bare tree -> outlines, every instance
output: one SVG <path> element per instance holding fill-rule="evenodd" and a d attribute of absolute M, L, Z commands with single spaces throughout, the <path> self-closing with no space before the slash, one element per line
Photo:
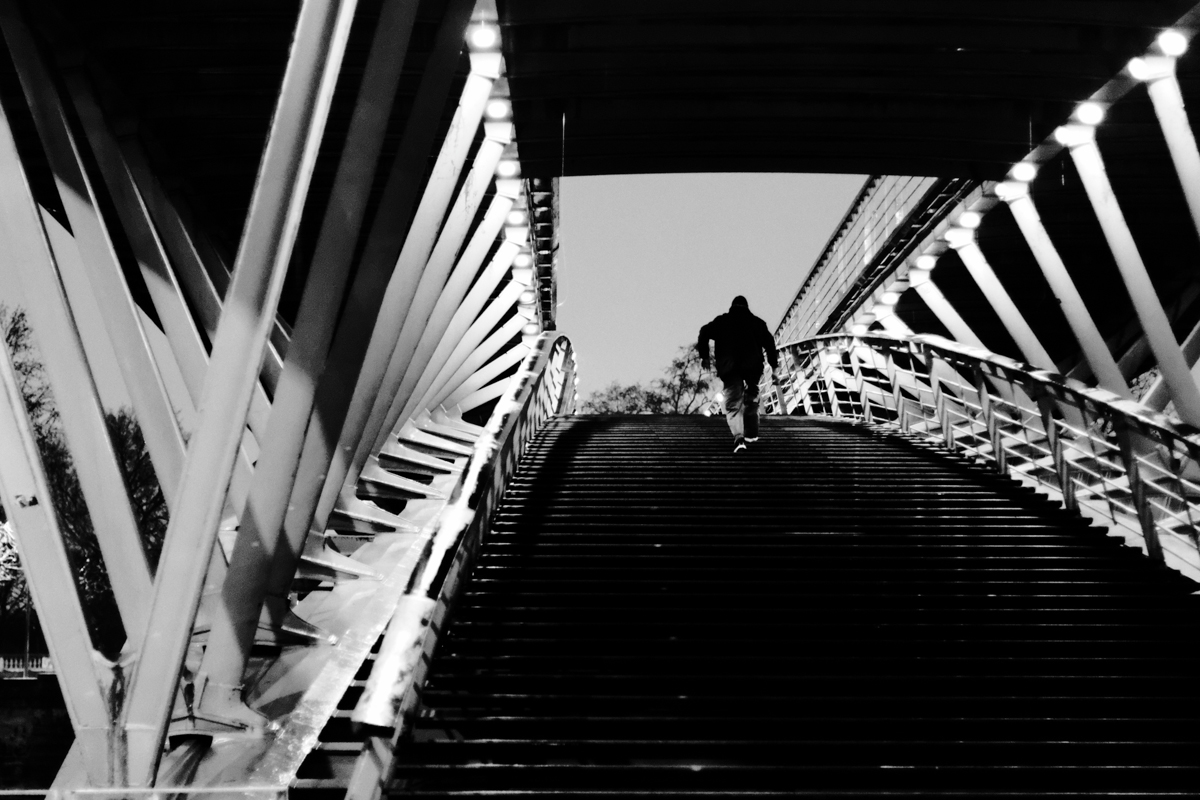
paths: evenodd
<path fill-rule="evenodd" d="M 712 385 L 701 368 L 699 354 L 694 343 L 679 348 L 677 355 L 663 371 L 664 377 L 653 380 L 648 387 L 641 384 L 623 385 L 614 382 L 604 389 L 594 392 L 585 399 L 580 407 L 581 413 L 594 414 L 699 414 L 709 403 L 708 392 Z"/>
<path fill-rule="evenodd" d="M 95 646 L 110 657 L 119 651 L 125 637 L 97 540 L 67 444 L 51 390 L 35 346 L 31 328 L 22 309 L 0 308 L 0 325 L 30 419 L 57 516 L 63 535 Z M 147 554 L 151 566 L 156 563 L 168 521 L 168 510 L 137 422 L 128 409 L 105 413 L 106 421 Z M 12 627 L 18 615 L 22 621 L 30 599 L 22 572 L 8 570 L 0 579 L 0 635 Z M 0 507 L 0 523 L 7 519 Z"/>

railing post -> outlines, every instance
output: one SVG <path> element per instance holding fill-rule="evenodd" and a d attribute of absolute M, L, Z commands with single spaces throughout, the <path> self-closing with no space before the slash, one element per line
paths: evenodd
<path fill-rule="evenodd" d="M 1065 450 L 1053 415 L 1056 404 L 1052 398 L 1044 392 L 1038 395 L 1037 400 L 1047 438 L 1047 444 L 1052 456 L 1065 509 L 1075 510 L 1077 506 L 1074 483 L 1070 470 L 1070 465 L 1065 456 Z"/>
<path fill-rule="evenodd" d="M 1003 475 L 1006 471 L 1006 458 L 1002 443 L 1002 435 L 991 398 L 988 393 L 987 382 L 981 369 L 975 368 L 973 372 L 975 387 L 979 395 L 980 410 L 993 448 L 994 465 L 997 472 Z"/>
<path fill-rule="evenodd" d="M 1140 434 L 1132 430 L 1124 419 L 1118 418 L 1115 421 L 1115 433 L 1119 443 L 1122 460 L 1124 461 L 1133 502 L 1146 545 L 1148 557 L 1156 564 L 1161 566 L 1165 564 L 1163 552 L 1152 510 L 1148 500 L 1146 482 L 1141 474 L 1140 462 L 1138 452 L 1147 449 L 1139 446 L 1135 440 Z"/>

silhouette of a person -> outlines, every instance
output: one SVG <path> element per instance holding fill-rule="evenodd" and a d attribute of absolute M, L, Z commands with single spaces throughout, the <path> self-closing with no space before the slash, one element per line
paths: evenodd
<path fill-rule="evenodd" d="M 734 441 L 734 453 L 746 450 L 746 443 L 758 440 L 758 410 L 759 382 L 762 376 L 764 353 L 773 371 L 778 365 L 775 342 L 765 322 L 750 312 L 746 298 L 739 295 L 733 299 L 729 311 L 720 315 L 702 327 L 699 334 L 698 349 L 704 370 L 710 369 L 709 340 L 715 343 L 716 371 L 723 387 L 725 413 Z"/>

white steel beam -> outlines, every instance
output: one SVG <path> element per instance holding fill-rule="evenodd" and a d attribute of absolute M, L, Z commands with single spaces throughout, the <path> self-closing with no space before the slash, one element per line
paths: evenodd
<path fill-rule="evenodd" d="M 484 365 L 468 377 L 453 394 L 463 400 L 493 381 L 506 370 L 519 363 L 526 356 L 530 349 L 529 344 L 519 343 Z M 468 410 L 469 406 L 462 406 L 462 410 Z M 457 399 L 453 405 L 460 405 Z"/>
<path fill-rule="evenodd" d="M 999 280 L 974 238 L 974 231 L 958 229 L 954 232 L 958 234 L 950 244 L 956 251 L 972 277 L 1012 338 L 1028 363 L 1038 368 L 1056 371 L 1054 362 Z"/>
<path fill-rule="evenodd" d="M 152 784 L 205 576 L 196 566 L 209 562 L 245 422 L 291 253 L 355 9 L 355 0 L 305 0 L 300 11 L 296 32 L 251 201 L 231 283 L 227 293 L 200 404 L 201 417 L 187 454 L 177 511 L 172 514 L 160 560 L 145 644 L 127 693 L 126 733 L 130 785 L 144 786 Z"/>
<path fill-rule="evenodd" d="M 38 452 L 38 448 L 6 347 L 0 342 L 0 497 L 15 534 L 27 583 L 55 669 L 55 673 L 76 737 L 76 748 L 91 781 L 98 785 L 113 785 L 121 776 L 113 773 L 109 758 L 108 736 L 111 725 L 106 694 L 95 668 L 102 660 L 92 648 L 88 628 Z"/>
<path fill-rule="evenodd" d="M 472 280 L 479 273 L 479 268 L 504 224 L 519 191 L 519 181 L 497 181 L 497 196 L 476 230 L 445 285 L 422 331 L 401 383 L 382 426 L 373 432 L 376 446 L 381 446 L 381 433 L 385 434 L 395 427 L 399 419 L 408 417 L 417 411 L 417 403 L 421 398 L 419 382 L 430 362 L 430 358 L 445 333 L 454 313 L 464 300 Z M 504 184 L 511 184 L 510 194 L 502 194 L 505 190 Z"/>
<path fill-rule="evenodd" d="M 1115 361 L 1044 226 L 1030 195 L 1028 184 L 1003 184 L 1005 193 L 1003 197 L 1056 297 L 1071 329 L 1100 387 L 1132 400 L 1132 395 Z"/>
<path fill-rule="evenodd" d="M 316 517 L 318 500 L 353 399 L 353 395 L 376 322 L 381 315 L 384 299 L 420 190 L 419 177 L 424 175 L 463 46 L 463 36 L 473 5 L 472 0 L 452 0 L 447 5 L 411 109 L 411 113 L 380 200 L 353 284 L 350 288 L 318 386 L 283 527 L 288 546 L 278 548 L 267 587 L 268 597 L 286 597 L 296 570 L 295 553 L 301 552 L 310 529 L 323 534 L 327 517 Z M 391 516 L 379 509 L 380 517 Z"/>
<path fill-rule="evenodd" d="M 960 343 L 983 349 L 987 349 L 983 343 L 935 284 L 930 276 L 914 287 L 918 294 L 954 339 Z"/>
<path fill-rule="evenodd" d="M 200 713 L 238 724 L 260 727 L 262 718 L 245 707 L 241 694 L 242 676 L 260 618 L 272 565 L 280 548 L 291 544 L 283 540 L 283 526 L 318 382 L 324 368 L 350 271 L 350 264 L 361 227 L 415 18 L 416 4 L 407 0 L 389 0 L 382 9 L 319 235 L 253 481 L 251 492 L 243 514 L 221 600 L 213 609 L 214 619 L 197 679 L 196 699 Z"/>
<path fill-rule="evenodd" d="M 1095 141 L 1094 127 L 1081 125 L 1071 125 L 1059 129 L 1056 135 L 1068 148 L 1131 298 L 1136 312 L 1180 418 L 1189 425 L 1200 426 L 1200 390 L 1191 374 L 1162 305 L 1150 280 L 1148 273 L 1107 176 L 1102 158 Z"/>
<path fill-rule="evenodd" d="M 423 374 L 414 391 L 419 400 L 413 407 L 417 409 L 428 407 L 433 393 L 441 387 L 437 378 L 448 379 L 450 372 L 442 372 L 450 355 L 491 297 L 497 285 L 507 273 L 520 249 L 518 242 L 507 239 L 497 251 L 492 260 L 479 276 L 464 299 L 458 304 L 436 348 L 428 360 Z M 388 428 L 376 438 L 375 447 L 380 449 L 387 440 Z"/>
<path fill-rule="evenodd" d="M 447 291 L 447 282 L 471 223 L 475 219 L 486 191 L 492 185 L 496 167 L 511 136 L 511 124 L 487 123 L 488 135 L 477 151 L 472 166 L 444 223 L 415 290 L 365 426 L 360 436 L 354 457 L 343 483 L 352 486 L 372 450 L 372 446 L 388 419 L 388 413 L 403 389 L 404 377 L 412 366 L 420 338 L 429 330 L 431 317 L 440 295 Z M 476 230 L 477 238 L 473 239 L 474 249 L 470 254 L 477 268 L 503 222 L 513 198 L 498 195 Z M 519 187 L 508 187 L 514 196 Z M 475 257 L 481 246 L 484 250 Z"/>
<path fill-rule="evenodd" d="M 31 36 L 12 0 L 0 0 L 0 22 L 37 129 L 95 297 L 104 311 L 103 315 L 134 410 L 161 484 L 182 473 L 183 444 L 170 399 L 152 355 L 138 313 L 82 163 L 61 98 Z M 144 608 L 138 614 L 144 618 Z"/>
<path fill-rule="evenodd" d="M 472 56 L 473 69 L 466 82 L 459 103 L 408 231 L 386 288 L 373 332 L 354 387 L 354 391 L 317 509 L 316 519 L 323 523 L 333 508 L 340 490 L 353 463 L 354 455 L 385 377 L 391 354 L 395 348 L 426 264 L 432 251 L 482 116 L 492 85 L 498 74 L 500 63 L 498 53 L 486 57 Z"/>
<path fill-rule="evenodd" d="M 1196 231 L 1200 235 L 1200 153 L 1186 113 L 1180 85 L 1176 75 L 1176 58 L 1165 56 L 1153 56 L 1140 59 L 1147 73 L 1141 78 L 1146 81 L 1148 93 L 1164 134 Z"/>
<path fill-rule="evenodd" d="M 175 275 L 171 270 L 165 249 L 121 152 L 93 95 L 86 77 L 78 68 L 67 73 L 65 81 L 101 174 L 108 189 L 159 319 L 193 403 L 199 399 L 208 357 L 204 344 Z"/>
<path fill-rule="evenodd" d="M 493 333 L 481 342 L 471 351 L 451 376 L 434 405 L 445 405 L 449 407 L 459 405 L 465 394 L 462 390 L 463 383 L 514 338 L 529 321 L 527 317 L 518 311 Z M 469 333 L 463 342 L 469 342 L 477 338 Z M 491 325 L 485 327 L 480 326 L 480 330 L 490 330 Z"/>
<path fill-rule="evenodd" d="M 509 379 L 502 379 L 465 396 L 457 405 L 462 411 L 468 411 L 503 395 L 510 382 Z"/>
<path fill-rule="evenodd" d="M 22 168 L 6 114 L 0 109 L 0 204 L 0 240 L 5 244 L 0 254 L 0 273 L 9 292 L 22 297 L 31 321 L 84 496 L 128 637 L 136 646 L 145 628 L 151 578 L 141 539 L 89 367 L 26 176 Z M 6 32 L 10 18 L 3 18 Z"/>

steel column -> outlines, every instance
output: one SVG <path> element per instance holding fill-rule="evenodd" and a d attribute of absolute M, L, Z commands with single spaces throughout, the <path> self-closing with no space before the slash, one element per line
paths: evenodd
<path fill-rule="evenodd" d="M 473 71 L 467 78 L 458 106 L 407 234 L 383 296 L 377 322 L 356 380 L 354 391 L 316 513 L 316 519 L 323 523 L 333 508 L 343 483 L 354 483 L 346 477 L 354 465 L 354 455 L 385 377 L 391 354 L 395 349 L 423 272 L 435 243 L 460 174 L 479 125 L 494 81 L 498 75 L 500 60 L 496 53 L 486 57 L 472 56 Z M 426 154 L 422 153 L 419 174 L 423 174 Z"/>
<path fill-rule="evenodd" d="M 272 564 L 283 541 L 283 525 L 315 397 L 317 380 L 323 371 L 350 273 L 350 264 L 361 226 L 415 17 L 416 3 L 409 0 L 390 0 L 384 6 L 375 34 L 304 290 L 247 504 L 243 513 L 220 603 L 214 603 L 214 617 L 198 676 L 196 696 L 201 713 L 234 723 L 259 727 L 263 719 L 245 707 L 240 693 L 244 669 L 258 626 Z"/>
<path fill-rule="evenodd" d="M 462 302 L 474 277 L 504 224 L 519 191 L 519 181 L 497 181 L 497 193 L 443 288 L 415 347 L 401 383 L 382 426 L 374 431 L 376 448 L 381 446 L 380 438 L 386 440 L 386 433 L 392 429 L 400 418 L 406 418 L 416 411 L 416 401 L 421 400 L 418 384 L 455 311 Z"/>
<path fill-rule="evenodd" d="M 1027 361 L 1038 368 L 1057 371 L 1055 364 L 999 280 L 974 239 L 974 232 L 963 229 L 965 233 L 950 245 L 956 250 L 967 269 Z M 968 232 L 971 238 L 965 237 Z"/>
<path fill-rule="evenodd" d="M 479 210 L 488 187 L 492 185 L 496 167 L 511 136 L 511 124 L 485 123 L 489 133 L 477 151 L 472 166 L 444 223 L 414 292 L 369 416 L 359 439 L 353 460 L 343 484 L 355 482 L 389 416 L 389 409 L 403 404 L 401 393 L 405 374 L 410 370 L 419 339 L 428 327 L 430 318 L 439 297 L 446 289 L 446 283 L 472 222 Z M 483 250 L 476 262 L 477 267 L 505 217 L 496 213 L 502 206 L 511 206 L 511 199 L 496 200 L 489 209 L 476 231 L 484 237 Z M 517 187 L 509 187 L 514 195 Z"/>
<path fill-rule="evenodd" d="M 916 292 L 957 342 L 987 350 L 982 341 L 958 313 L 935 284 L 931 276 L 915 286 Z"/>
<path fill-rule="evenodd" d="M 433 393 L 440 389 L 439 378 L 448 377 L 449 373 L 442 371 L 450 355 L 491 297 L 493 291 L 507 272 L 520 249 L 520 244 L 507 239 L 497 251 L 492 260 L 476 280 L 470 291 L 454 311 L 453 316 L 425 368 L 424 373 L 414 392 L 419 395 L 416 409 L 428 407 Z M 376 447 L 382 447 L 382 442 L 377 438 Z"/>
<path fill-rule="evenodd" d="M 1070 327 L 1100 387 L 1132 400 L 1128 386 L 1044 226 L 1030 195 L 1028 184 L 1006 185 L 1005 200 L 1025 239 L 1057 299 Z"/>
<path fill-rule="evenodd" d="M 517 335 L 528 321 L 524 315 L 518 312 L 478 345 L 464 360 L 448 381 L 440 394 L 445 395 L 438 398 L 438 404 L 446 403 L 450 406 L 457 405 L 465 396 L 463 385 L 465 381 L 485 364 Z"/>
<path fill-rule="evenodd" d="M 424 174 L 463 45 L 463 36 L 473 5 L 472 0 L 451 0 L 447 5 L 411 109 L 411 113 L 380 200 L 354 281 L 350 287 L 316 392 L 284 524 L 287 545 L 277 549 L 267 588 L 268 597 L 286 597 L 296 570 L 295 554 L 303 548 L 310 529 L 322 533 L 328 516 L 315 517 L 321 489 L 328 475 L 341 432 L 348 426 L 348 416 L 373 330 L 382 313 L 385 295 L 405 239 L 420 189 L 420 177 Z"/>
<path fill-rule="evenodd" d="M 1191 375 L 1162 305 L 1155 291 L 1107 176 L 1102 158 L 1095 141 L 1095 130 L 1088 126 L 1074 125 L 1058 129 L 1066 138 L 1070 153 L 1132 300 L 1134 307 L 1181 419 L 1191 425 L 1200 427 L 1200 390 Z"/>
<path fill-rule="evenodd" d="M 506 370 L 520 363 L 530 349 L 529 345 L 521 343 L 514 346 L 504 353 L 487 363 L 467 378 L 455 392 L 455 396 L 465 398 L 482 388 L 495 379 Z"/>
<path fill-rule="evenodd" d="M 89 284 L 100 306 L 134 409 L 161 484 L 167 484 L 182 473 L 183 444 L 171 403 L 147 342 L 136 305 L 128 289 L 122 270 L 83 167 L 62 100 L 29 32 L 12 0 L 0 0 L 0 21 L 37 130 L 55 178 L 56 185 L 89 278 Z M 144 619 L 144 608 L 137 613 Z"/>
<path fill-rule="evenodd" d="M 516 304 L 519 297 L 528 287 L 519 281 L 511 280 L 489 304 L 463 335 L 447 358 L 435 384 L 442 386 L 434 395 L 429 407 L 435 407 L 444 401 L 470 373 L 461 369 L 468 356 L 480 345 L 492 330 Z M 517 316 L 523 320 L 522 325 L 527 320 L 518 312 Z M 510 335 L 514 336 L 519 332 L 519 328 Z M 513 325 L 513 321 L 509 319 L 508 324 Z"/>
<path fill-rule="evenodd" d="M 0 204 L 0 240 L 5 244 L 0 254 L 0 272 L 10 290 L 23 296 L 60 416 L 89 513 L 112 584 L 114 594 L 130 643 L 136 646 L 144 631 L 151 586 L 150 573 L 136 522 L 85 355 L 32 194 L 20 162 L 6 114 L 0 109 Z M 4 18 L 6 32 L 11 20 Z"/>
<path fill-rule="evenodd" d="M 109 757 L 109 734 L 111 725 L 106 694 L 96 670 L 101 659 L 93 649 L 77 589 L 38 452 L 38 448 L 6 347 L 0 342 L 0 495 L 17 541 L 29 591 L 35 605 L 70 720 L 75 731 L 77 748 L 92 783 L 109 786 L 121 780 Z"/>
<path fill-rule="evenodd" d="M 207 563 L 214 544 L 246 418 L 294 242 L 354 12 L 355 0 L 305 0 L 299 15 L 296 32 L 250 205 L 232 280 L 227 293 L 200 404 L 200 420 L 188 450 L 177 511 L 172 515 L 161 556 L 143 654 L 136 666 L 128 692 L 126 730 L 129 752 L 129 779 L 132 785 L 152 785 L 205 577 L 195 565 Z"/>

